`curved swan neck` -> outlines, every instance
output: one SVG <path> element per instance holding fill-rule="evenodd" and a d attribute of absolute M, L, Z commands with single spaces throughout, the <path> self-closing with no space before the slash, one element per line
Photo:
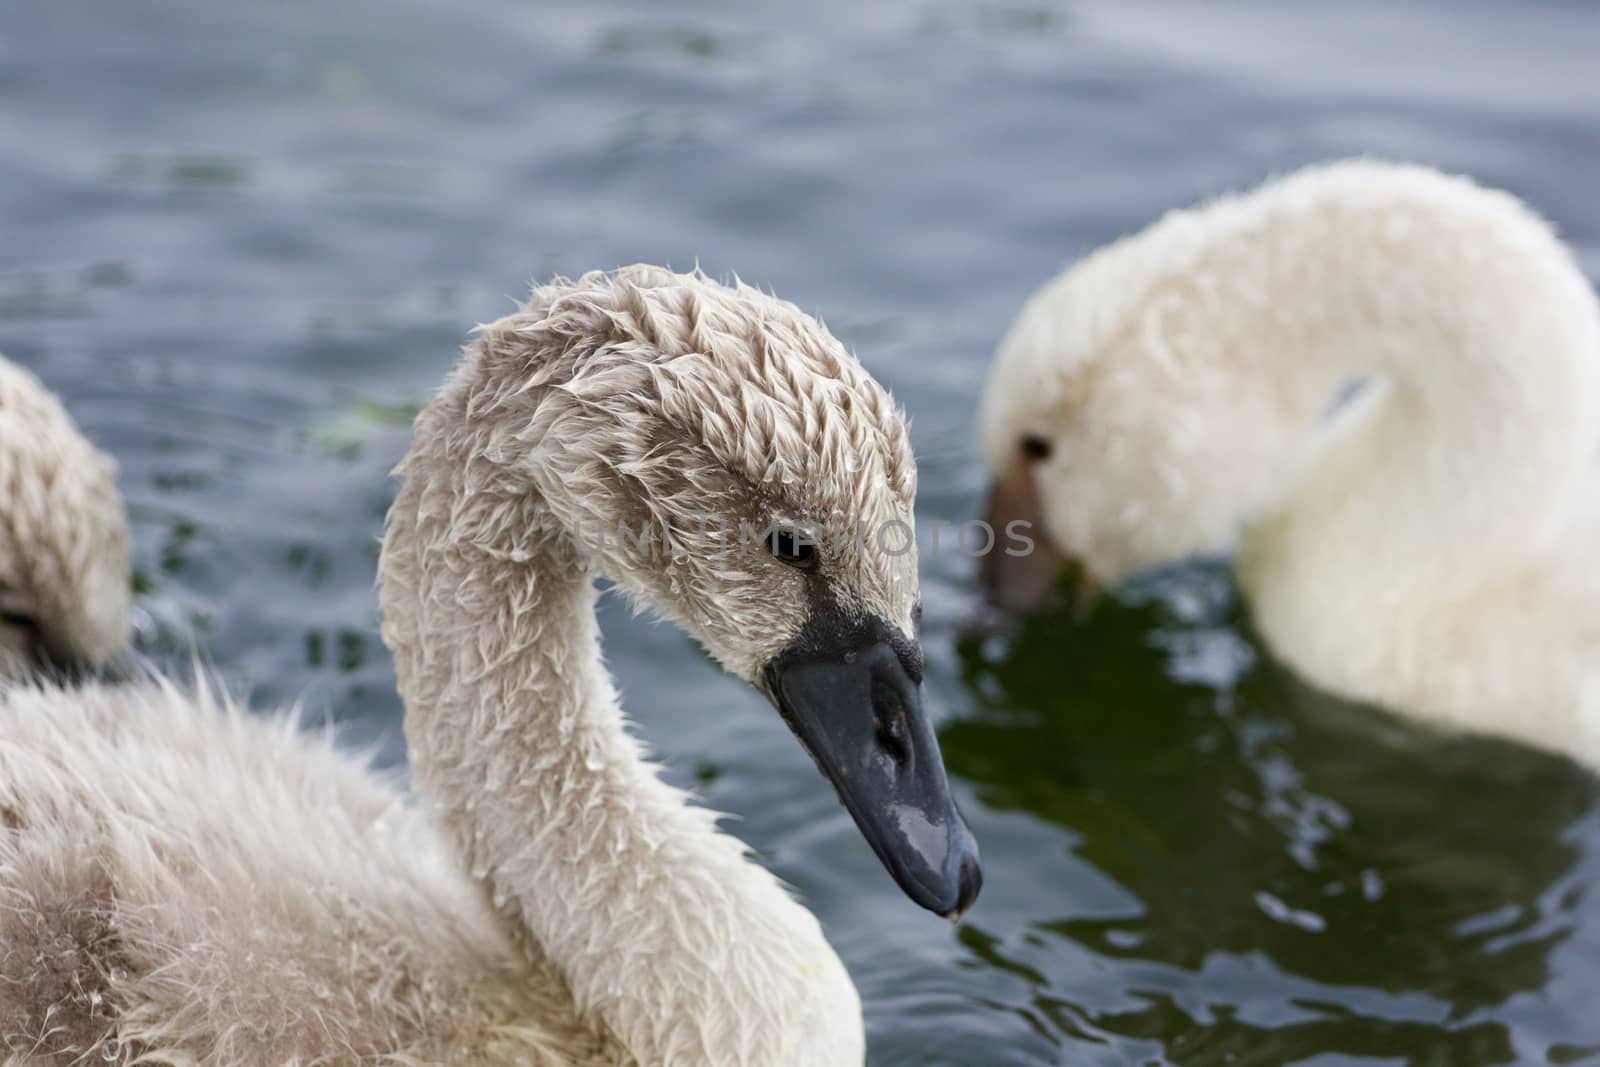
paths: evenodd
<path fill-rule="evenodd" d="M 471 426 L 459 376 L 417 421 L 416 445 L 404 465 L 405 483 L 392 511 L 382 567 L 385 636 L 394 650 L 416 778 L 471 874 L 481 881 L 516 938 L 561 973 L 582 1016 L 611 1030 L 641 1065 L 845 1063 L 851 1051 L 829 1045 L 830 1013 L 858 1011 L 853 988 L 811 914 L 795 904 L 768 873 L 747 860 L 740 842 L 715 830 L 711 813 L 687 805 L 687 795 L 663 783 L 627 732 L 611 681 L 601 665 L 592 583 L 571 540 L 526 485 L 509 486 Z"/>
<path fill-rule="evenodd" d="M 1512 197 L 1427 171 L 1359 165 L 1309 172 L 1233 205 L 1235 226 L 1202 258 L 1204 274 L 1228 290 L 1188 326 L 1205 323 L 1219 354 L 1248 360 L 1239 390 L 1279 390 L 1288 427 L 1302 426 L 1303 452 L 1284 439 L 1265 446 L 1295 458 L 1281 497 L 1246 528 L 1236 567 L 1241 585 L 1278 655 L 1337 692 L 1563 748 L 1576 732 L 1567 716 L 1593 634 L 1557 608 L 1579 576 L 1560 577 L 1560 561 L 1587 522 L 1583 510 L 1600 436 L 1600 316 L 1591 287 L 1548 226 Z M 1341 384 L 1367 377 L 1377 383 L 1324 429 L 1323 412 Z M 1546 614 L 1526 617 L 1529 604 L 1544 603 Z"/>
<path fill-rule="evenodd" d="M 1165 246 L 1170 260 L 1151 299 L 1163 338 L 1207 375 L 1229 379 L 1214 395 L 1252 411 L 1276 409 L 1252 447 L 1273 457 L 1259 464 L 1276 483 L 1244 517 L 1266 520 L 1252 538 L 1279 536 L 1290 525 L 1299 544 L 1380 546 L 1392 565 L 1449 568 L 1469 554 L 1480 572 L 1486 554 L 1525 548 L 1550 532 L 1594 456 L 1600 405 L 1600 322 L 1591 288 L 1547 225 L 1512 197 L 1419 168 L 1357 163 L 1313 169 L 1244 197 L 1171 217 L 1113 254 L 1154 257 Z M 1341 388 L 1368 378 L 1381 384 L 1324 434 L 1319 428 Z"/>
<path fill-rule="evenodd" d="M 1326 224 L 1340 236 L 1348 317 L 1329 339 L 1388 377 L 1390 389 L 1320 461 L 1318 474 L 1304 484 L 1295 504 L 1319 519 L 1338 495 L 1350 493 L 1351 526 L 1365 526 L 1369 544 L 1389 544 L 1403 562 L 1445 572 L 1467 562 L 1480 574 L 1515 562 L 1560 533 L 1594 460 L 1600 417 L 1600 320 L 1591 288 L 1548 226 L 1512 198 L 1453 180 L 1437 180 L 1387 204 L 1335 213 Z"/>

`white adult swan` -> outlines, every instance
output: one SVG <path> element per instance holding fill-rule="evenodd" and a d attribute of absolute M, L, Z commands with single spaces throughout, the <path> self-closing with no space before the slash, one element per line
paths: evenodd
<path fill-rule="evenodd" d="M 1600 764 L 1600 514 L 1595 461 L 1600 432 L 1600 322 L 1594 292 L 1550 227 L 1514 197 L 1420 167 L 1354 160 L 1311 168 L 1244 194 L 1178 213 L 1090 255 L 1034 295 L 999 348 L 981 410 L 984 453 L 997 483 L 994 518 L 1002 525 L 1037 510 L 1047 540 L 1105 583 L 1152 564 L 1239 544 L 1236 572 L 1260 630 L 1277 655 L 1327 690 L 1460 728 L 1511 737 Z M 988 572 L 997 599 L 1016 607 L 1034 598 L 1049 567 L 998 554 Z M 1339 409 L 1341 391 L 1370 378 L 1372 387 Z"/>
<path fill-rule="evenodd" d="M 129 606 L 129 551 L 125 516 L 115 484 L 113 464 L 84 438 L 55 397 L 30 372 L 0 357 L 0 679 L 44 668 L 99 667 L 123 649 L 127 637 Z"/>
<path fill-rule="evenodd" d="M 167 1064 L 443 1064 L 824 1067 L 862 1063 L 864 1034 L 856 991 L 811 914 L 683 793 L 662 783 L 628 732 L 600 657 L 590 566 L 692 632 L 728 669 L 770 695 L 909 895 L 938 913 L 960 914 L 979 890 L 975 848 L 950 798 L 935 738 L 919 702 L 915 556 L 879 548 L 880 538 L 795 538 L 790 527 L 849 530 L 911 520 L 915 475 L 902 418 L 888 395 L 818 323 L 776 298 L 657 268 L 637 267 L 537 289 L 528 308 L 486 327 L 418 421 L 386 536 L 380 570 L 385 637 L 395 656 L 421 810 L 328 742 L 170 687 L 13 692 L 0 708 L 0 1019 L 11 1064 L 131 1061 Z"/>

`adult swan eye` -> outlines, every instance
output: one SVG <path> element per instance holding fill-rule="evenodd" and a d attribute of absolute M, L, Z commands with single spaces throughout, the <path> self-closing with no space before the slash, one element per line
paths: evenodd
<path fill-rule="evenodd" d="M 793 530 L 782 529 L 774 532 L 768 541 L 767 546 L 772 555 L 783 563 L 802 569 L 808 569 L 814 565 L 816 560 L 816 548 L 803 534 Z"/>
<path fill-rule="evenodd" d="M 1048 458 L 1052 452 L 1052 446 L 1050 441 L 1041 435 L 1033 433 L 1029 433 L 1022 436 L 1019 442 L 1019 451 L 1025 459 L 1031 462 L 1041 461 Z"/>

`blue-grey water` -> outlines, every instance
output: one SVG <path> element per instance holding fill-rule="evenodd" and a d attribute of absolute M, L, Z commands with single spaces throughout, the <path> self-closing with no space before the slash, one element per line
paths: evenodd
<path fill-rule="evenodd" d="M 375 633 L 374 548 L 411 412 L 443 375 L 468 327 L 506 311 L 534 279 L 646 259 L 740 275 L 820 313 L 913 413 L 925 519 L 970 516 L 981 492 L 973 407 L 991 348 L 1028 291 L 1075 255 L 1170 208 L 1308 161 L 1357 152 L 1432 162 L 1512 188 L 1555 219 L 1593 277 L 1600 272 L 1600 10 L 1592 3 L 1095 0 L 821 0 L 815 3 L 292 0 L 14 0 L 0 7 L 0 347 L 59 389 L 91 436 L 118 456 L 136 535 L 140 644 L 153 656 L 202 654 L 267 706 L 299 699 L 402 760 L 390 663 Z M 1316 695 L 1262 657 L 1220 569 L 1183 568 L 1128 591 L 1080 623 L 1058 617 L 973 644 L 958 637 L 974 606 L 969 560 L 948 552 L 923 561 L 931 697 L 961 800 L 985 849 L 988 889 L 959 929 L 918 912 L 894 889 L 798 746 L 757 696 L 718 674 L 677 631 L 606 609 L 609 656 L 644 735 L 815 908 L 862 989 L 874 1065 L 1451 1065 L 1600 1063 L 1600 788 L 1573 765 L 1502 744 L 1451 739 Z"/>

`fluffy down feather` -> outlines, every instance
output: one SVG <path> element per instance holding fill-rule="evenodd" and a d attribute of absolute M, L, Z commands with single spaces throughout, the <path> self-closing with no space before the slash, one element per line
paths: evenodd
<path fill-rule="evenodd" d="M 70 666 L 101 664 L 119 652 L 127 639 L 129 602 L 127 529 L 121 501 L 115 486 L 115 466 L 83 437 L 55 397 L 28 371 L 0 357 L 0 615 L 0 676 L 19 674 L 43 665 Z"/>

